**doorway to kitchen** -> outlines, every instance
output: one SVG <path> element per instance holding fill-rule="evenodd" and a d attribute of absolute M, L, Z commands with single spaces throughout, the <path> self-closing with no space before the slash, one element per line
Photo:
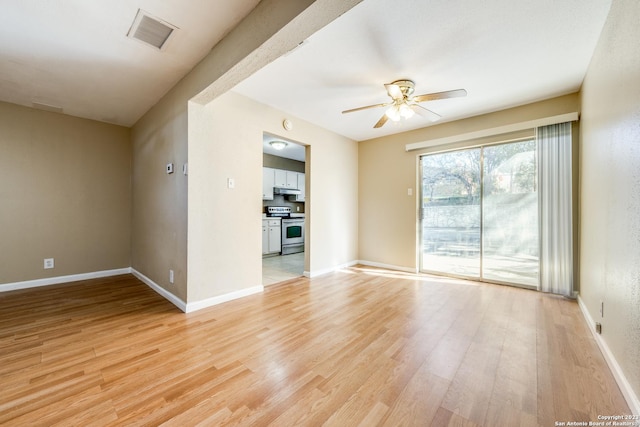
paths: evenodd
<path fill-rule="evenodd" d="M 306 146 L 291 140 L 265 132 L 263 136 L 263 179 L 262 212 L 262 284 L 266 286 L 302 276 L 305 269 L 305 246 L 308 247 L 306 236 L 306 198 L 307 176 L 305 172 L 307 157 Z"/>

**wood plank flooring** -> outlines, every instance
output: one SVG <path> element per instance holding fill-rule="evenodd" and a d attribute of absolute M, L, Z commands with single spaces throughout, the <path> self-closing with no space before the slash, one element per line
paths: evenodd
<path fill-rule="evenodd" d="M 0 425 L 86 426 L 123 425 L 208 426 L 554 426 L 556 421 L 597 421 L 597 416 L 630 412 L 574 301 L 522 289 L 421 276 L 365 267 L 356 267 L 314 279 L 300 278 L 266 288 L 265 292 L 185 315 L 131 275 L 0 294 Z"/>

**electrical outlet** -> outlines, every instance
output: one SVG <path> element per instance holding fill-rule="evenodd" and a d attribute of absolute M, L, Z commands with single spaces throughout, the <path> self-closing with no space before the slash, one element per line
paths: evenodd
<path fill-rule="evenodd" d="M 174 271 L 170 269 L 169 272 L 169 281 L 172 285 L 174 282 Z"/>
<path fill-rule="evenodd" d="M 166 173 L 168 174 L 172 174 L 174 172 L 174 168 L 173 163 L 167 163 L 166 168 Z"/>
<path fill-rule="evenodd" d="M 48 259 L 44 259 L 44 269 L 53 269 L 54 267 L 54 258 L 46 258 Z"/>
<path fill-rule="evenodd" d="M 602 332 L 602 327 L 601 323 L 597 322 L 595 324 L 595 331 L 599 334 L 603 333 Z"/>

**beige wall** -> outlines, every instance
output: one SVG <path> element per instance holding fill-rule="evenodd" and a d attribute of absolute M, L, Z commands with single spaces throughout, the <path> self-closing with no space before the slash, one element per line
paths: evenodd
<path fill-rule="evenodd" d="M 0 284 L 60 276 L 95 272 L 130 267 L 131 160 L 131 147 L 127 128 L 4 103 L 0 104 Z M 43 258 L 55 258 L 55 269 L 43 270 Z"/>
<path fill-rule="evenodd" d="M 189 100 L 196 98 L 200 104 L 205 104 L 226 92 L 243 79 L 296 46 L 300 42 L 359 2 L 361 0 L 264 0 L 235 28 L 184 78 L 161 99 L 132 129 L 133 153 L 133 200 L 132 267 L 185 302 L 191 298 L 187 289 L 187 182 L 194 178 L 180 176 L 183 162 L 193 158 L 187 128 L 191 126 L 191 119 L 187 114 Z M 174 160 L 178 170 L 173 176 L 164 175 L 164 164 Z M 169 268 L 175 271 L 175 284 L 169 284 Z"/>
<path fill-rule="evenodd" d="M 577 94 L 572 94 L 515 108 L 424 128 L 391 136 L 359 142 L 359 260 L 412 270 L 418 269 L 416 253 L 418 195 L 417 186 L 417 166 L 418 156 L 426 152 L 454 148 L 470 142 L 407 152 L 404 145 L 440 138 L 463 134 L 566 113 L 579 111 L 579 100 Z M 510 138 L 515 135 L 506 135 L 491 139 L 497 141 Z M 414 194 L 410 197 L 407 191 L 410 187 Z M 478 142 L 487 142 L 489 138 L 485 138 Z"/>
<path fill-rule="evenodd" d="M 263 166 L 276 169 L 280 169 L 287 170 L 304 173 L 305 171 L 305 163 L 300 161 L 290 159 L 276 156 L 268 154 L 263 154 Z"/>
<path fill-rule="evenodd" d="M 187 251 L 186 244 L 187 222 L 187 178 L 182 171 L 183 166 L 187 161 L 187 115 L 177 103 L 172 105 L 167 103 L 150 111 L 132 128 L 133 154 L 133 209 L 132 213 L 131 266 L 137 271 L 143 274 L 184 301 L 186 300 L 186 267 Z M 174 163 L 174 174 L 166 174 L 166 163 Z M 174 284 L 169 283 L 169 269 L 174 270 Z"/>
<path fill-rule="evenodd" d="M 306 250 L 308 258 L 306 269 L 312 273 L 330 269 L 357 259 L 357 143 L 229 91 L 205 107 L 192 103 L 189 112 L 190 171 L 189 180 L 189 254 L 188 302 L 194 302 L 262 285 L 261 243 L 262 187 L 262 131 L 274 133 L 280 132 L 282 120 L 287 116 L 295 123 L 294 130 L 287 133 L 287 138 L 308 145 L 307 171 L 307 232 Z M 227 178 L 235 179 L 235 189 L 227 188 Z"/>
<path fill-rule="evenodd" d="M 640 394 L 640 56 L 637 51 L 640 38 L 640 3 L 636 0 L 615 0 L 612 4 L 610 13 L 585 79 L 582 90 L 581 151 L 582 170 L 581 193 L 581 297 L 594 321 L 602 322 L 602 337 L 610 349 L 635 392 L 636 400 Z M 599 313 L 600 301 L 604 302 L 604 318 Z"/>

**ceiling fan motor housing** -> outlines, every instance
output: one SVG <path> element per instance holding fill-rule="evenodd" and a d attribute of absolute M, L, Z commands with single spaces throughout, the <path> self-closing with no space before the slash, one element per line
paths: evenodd
<path fill-rule="evenodd" d="M 411 80 L 397 80 L 390 83 L 399 87 L 401 91 L 405 98 L 410 96 L 414 91 L 415 83 Z"/>

